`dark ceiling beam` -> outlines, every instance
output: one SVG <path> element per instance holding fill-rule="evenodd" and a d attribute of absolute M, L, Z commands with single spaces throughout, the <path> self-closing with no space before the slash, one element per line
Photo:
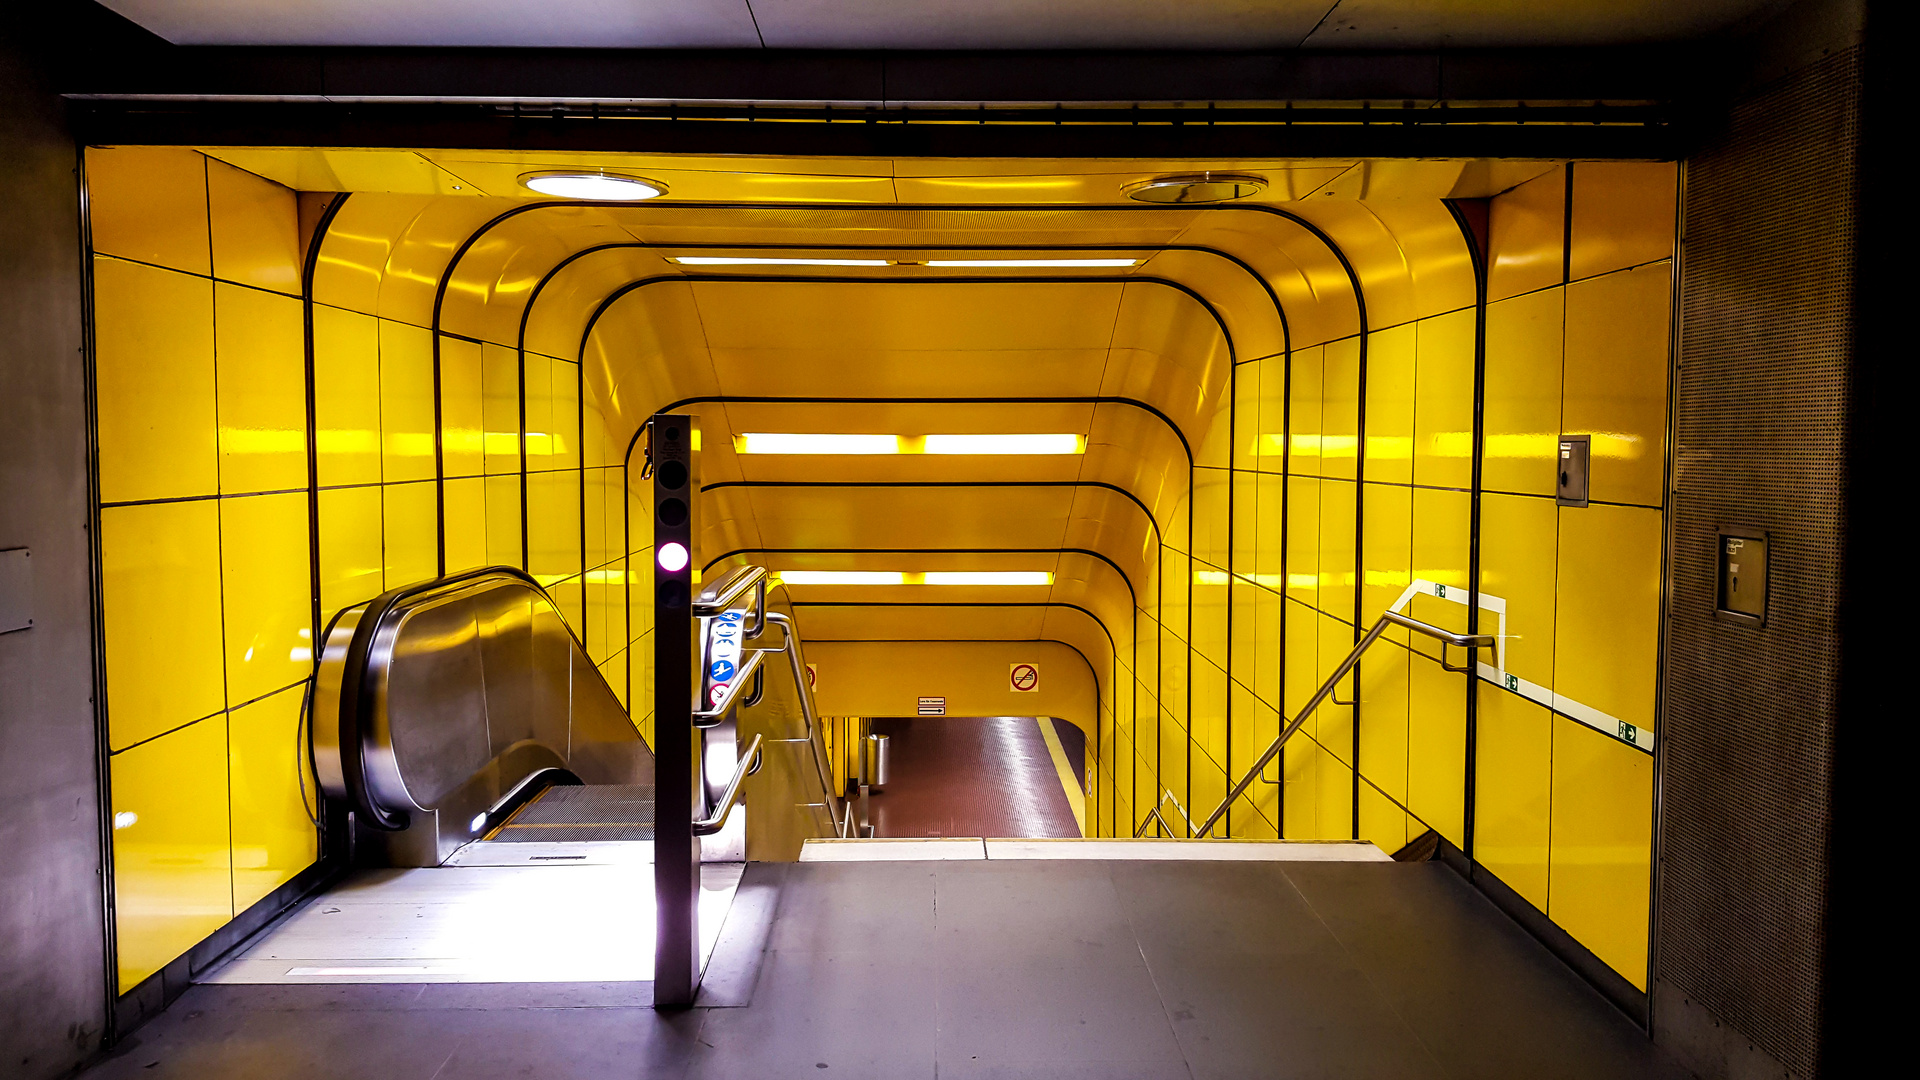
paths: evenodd
<path fill-rule="evenodd" d="M 1420 101 L 1555 100 L 1661 101 L 1685 97 L 1703 73 L 1699 47 L 1408 52 L 872 52 L 505 49 L 303 49 L 158 46 L 84 55 L 70 65 L 62 92 L 87 96 L 157 96 L 289 99 L 540 102 L 562 100 L 611 102 L 635 100 L 885 103 L 922 102 Z"/>
<path fill-rule="evenodd" d="M 384 147 L 669 153 L 930 157 L 1371 157 L 1671 159 L 1684 154 L 1690 136 L 1678 125 L 1491 124 L 1411 125 L 1393 122 L 1310 125 L 1108 125 L 918 124 L 847 122 L 751 122 L 719 120 L 594 118 L 587 114 L 512 113 L 488 106 L 464 105 L 110 101 L 73 102 L 75 131 L 86 144 Z"/>

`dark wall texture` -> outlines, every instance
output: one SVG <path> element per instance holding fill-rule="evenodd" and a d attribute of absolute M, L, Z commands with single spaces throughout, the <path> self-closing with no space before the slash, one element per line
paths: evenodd
<path fill-rule="evenodd" d="M 30 548 L 33 627 L 0 635 L 0 1075 L 31 1080 L 64 1074 L 99 1047 L 105 1021 L 100 821 L 93 710 L 86 403 L 82 347 L 82 280 L 75 148 L 64 127 L 62 107 L 30 60 L 31 50 L 15 36 L 20 19 L 0 20 L 0 548 Z"/>
<path fill-rule="evenodd" d="M 1762 80 L 1735 103 L 1685 169 L 1665 680 L 1657 851 L 1654 1036 L 1705 1078 L 1841 1076 L 1836 971 L 1848 941 L 1834 932 L 1856 916 L 1834 884 L 1847 867 L 1839 837 L 1866 822 L 1860 797 L 1879 779 L 1854 773 L 1853 763 L 1898 756 L 1886 720 L 1860 691 L 1869 681 L 1892 676 L 1870 656 L 1882 628 L 1859 622 L 1894 586 L 1860 554 L 1877 527 L 1860 513 L 1860 480 L 1881 431 L 1862 404 L 1879 396 L 1861 376 L 1893 358 L 1871 347 L 1861 286 L 1872 247 L 1891 222 L 1870 217 L 1863 203 L 1867 38 L 1829 19 L 1841 42 L 1781 73 L 1781 44 L 1762 50 Z M 1765 530 L 1770 540 L 1769 596 L 1764 627 L 1716 618 L 1718 534 L 1726 526 Z"/>

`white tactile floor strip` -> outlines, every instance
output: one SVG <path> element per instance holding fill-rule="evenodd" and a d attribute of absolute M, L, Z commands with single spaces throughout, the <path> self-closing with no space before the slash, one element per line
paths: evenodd
<path fill-rule="evenodd" d="M 948 838 L 940 839 L 807 840 L 799 860 L 803 862 L 878 862 L 938 860 L 1141 860 L 1170 861 L 1391 862 L 1390 856 L 1372 843 L 1361 841 L 1154 840 L 1108 839 L 1004 839 Z"/>

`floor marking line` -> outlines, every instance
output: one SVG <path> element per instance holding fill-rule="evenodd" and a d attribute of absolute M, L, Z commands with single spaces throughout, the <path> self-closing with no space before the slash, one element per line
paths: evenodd
<path fill-rule="evenodd" d="M 1051 717 L 1036 717 L 1042 739 L 1046 746 L 1060 780 L 1081 836 L 1086 837 L 1085 793 L 1079 788 Z"/>

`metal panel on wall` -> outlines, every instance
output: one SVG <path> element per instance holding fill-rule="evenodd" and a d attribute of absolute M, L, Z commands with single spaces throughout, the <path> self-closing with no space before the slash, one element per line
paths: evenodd
<path fill-rule="evenodd" d="M 1657 894 L 1656 1017 L 1670 1017 L 1662 1042 L 1700 1043 L 1697 1007 L 1739 1034 L 1735 1057 L 1757 1049 L 1796 1076 L 1813 1076 L 1820 1053 L 1840 648 L 1839 627 L 1849 375 L 1855 357 L 1852 327 L 1860 61 L 1857 47 L 1804 68 L 1734 107 L 1728 124 L 1688 164 L 1686 180 L 1667 653 Z M 1723 531 L 1765 534 L 1770 561 L 1765 621 L 1716 613 Z"/>

